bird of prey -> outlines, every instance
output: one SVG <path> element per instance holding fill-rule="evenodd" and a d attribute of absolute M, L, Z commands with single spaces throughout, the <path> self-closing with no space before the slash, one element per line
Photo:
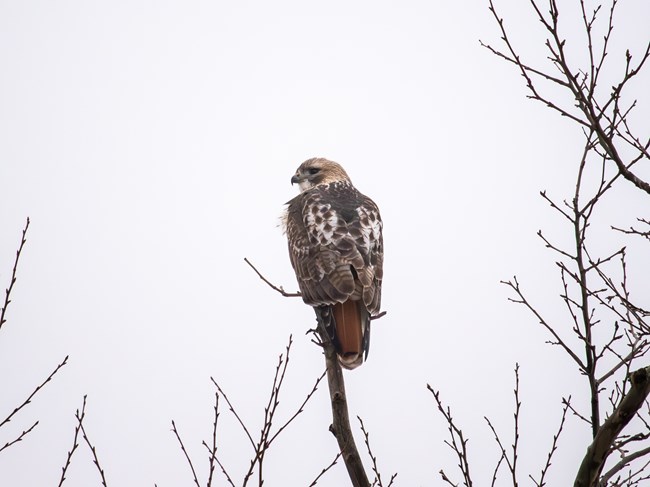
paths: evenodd
<path fill-rule="evenodd" d="M 291 263 L 296 274 L 303 301 L 314 308 L 319 322 L 325 327 L 337 351 L 339 362 L 344 368 L 353 369 L 361 365 L 368 354 L 370 334 L 370 319 L 380 311 L 383 257 L 382 223 L 377 205 L 354 187 L 346 172 L 339 164 L 323 158 L 312 158 L 302 163 L 291 179 L 291 184 L 298 183 L 301 193 L 288 202 L 284 220 Z"/>

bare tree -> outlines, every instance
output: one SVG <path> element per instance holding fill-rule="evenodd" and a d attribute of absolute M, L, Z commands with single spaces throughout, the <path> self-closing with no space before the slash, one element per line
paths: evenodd
<path fill-rule="evenodd" d="M 612 249 L 601 255 L 594 248 L 592 236 L 599 224 L 597 216 L 602 203 L 615 196 L 614 187 L 632 184 L 630 191 L 640 190 L 650 195 L 650 184 L 640 177 L 650 164 L 650 138 L 640 136 L 632 125 L 630 115 L 638 103 L 626 93 L 650 57 L 650 41 L 638 57 L 627 50 L 624 55 L 624 70 L 613 85 L 603 84 L 604 73 L 611 69 L 609 52 L 614 29 L 618 0 L 590 7 L 581 0 L 579 19 L 563 18 L 556 0 L 541 1 L 529 0 L 530 10 L 547 34 L 542 41 L 547 49 L 547 60 L 537 64 L 520 53 L 504 19 L 498 13 L 493 0 L 489 0 L 489 10 L 497 23 L 501 36 L 502 48 L 481 42 L 492 53 L 514 65 L 525 81 L 529 97 L 574 122 L 583 139 L 582 153 L 576 165 L 574 193 L 561 200 L 542 191 L 541 196 L 557 214 L 573 241 L 571 247 L 561 247 L 539 230 L 538 235 L 544 245 L 553 252 L 562 291 L 560 297 L 571 327 L 553 321 L 537 306 L 516 277 L 503 282 L 512 292 L 511 301 L 524 306 L 549 334 L 549 342 L 570 358 L 588 386 L 589 399 L 586 405 L 573 404 L 570 398 L 564 398 L 560 424 L 539 477 L 529 476 L 537 486 L 543 486 L 568 413 L 589 426 L 592 436 L 581 465 L 576 467 L 575 486 L 638 486 L 650 478 L 646 468 L 650 463 L 650 413 L 646 399 L 650 391 L 649 364 L 650 334 L 648 304 L 639 302 L 648 295 L 632 289 L 628 277 L 628 254 L 625 247 Z M 506 465 L 511 485 L 520 485 L 517 468 L 518 421 L 520 405 L 518 366 L 516 371 L 514 436 L 511 452 L 506 448 L 490 422 L 486 419 L 501 454 L 491 482 L 495 485 L 501 468 Z M 472 485 L 465 437 L 436 392 L 431 389 L 439 409 L 448 425 L 451 439 L 448 443 L 457 455 L 464 486 Z M 566 23 L 579 22 L 585 35 L 582 39 L 564 38 L 560 19 Z M 624 230 L 612 225 L 610 230 L 648 239 L 649 231 L 633 227 Z M 570 61 L 567 50 L 583 52 L 586 62 Z M 443 481 L 455 485 L 442 470 Z M 648 218 L 639 218 L 638 222 L 647 227 Z"/>

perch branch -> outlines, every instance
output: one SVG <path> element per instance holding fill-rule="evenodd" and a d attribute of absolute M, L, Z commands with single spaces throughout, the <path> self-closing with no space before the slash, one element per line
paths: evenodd
<path fill-rule="evenodd" d="M 336 352 L 327 332 L 320 322 L 317 329 L 322 344 L 325 357 L 332 412 L 332 422 L 330 429 L 336 439 L 353 487 L 369 487 L 370 484 L 354 440 L 350 424 L 343 374 Z"/>

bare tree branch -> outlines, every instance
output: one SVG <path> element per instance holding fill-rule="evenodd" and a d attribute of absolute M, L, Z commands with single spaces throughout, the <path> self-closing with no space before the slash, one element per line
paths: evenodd
<path fill-rule="evenodd" d="M 213 467 L 213 462 L 216 462 L 219 466 L 226 479 L 228 483 L 231 487 L 236 487 L 225 467 L 216 455 L 216 445 L 215 443 L 211 449 L 204 440 L 203 441 L 202 444 L 207 450 L 210 455 L 209 460 L 210 475 L 208 481 L 207 487 L 210 487 L 212 484 L 212 479 L 213 479 L 211 475 Z"/>
<path fill-rule="evenodd" d="M 61 368 L 67 364 L 68 357 L 67 355 L 64 359 L 42 383 L 35 388 L 25 401 L 14 409 L 0 424 L 0 428 L 6 424 L 11 421 L 12 417 L 16 414 L 23 408 L 28 405 L 37 393 L 47 384 L 48 384 Z"/>
<path fill-rule="evenodd" d="M 364 436 L 364 440 L 369 457 L 370 456 L 372 463 L 372 469 L 375 476 L 375 480 L 372 485 L 376 484 L 379 487 L 383 487 L 383 485 L 380 472 L 379 472 L 376 460 L 376 456 L 372 452 L 369 440 L 369 434 L 365 428 L 364 424 L 361 417 L 357 416 L 362 432 Z M 388 486 L 389 487 L 393 484 L 393 482 L 397 475 L 397 472 L 391 476 Z"/>
<path fill-rule="evenodd" d="M 6 443 L 5 445 L 0 448 L 0 452 L 1 452 L 7 448 L 19 442 L 36 427 L 39 423 L 39 421 L 36 421 L 33 425 L 26 430 L 23 430 L 21 434 L 15 439 L 11 441 Z"/>
<path fill-rule="evenodd" d="M 557 443 L 562 432 L 565 422 L 568 409 L 569 409 L 571 397 L 570 397 L 563 401 L 564 406 L 560 423 L 559 427 L 556 434 L 553 437 L 551 448 L 547 457 L 546 463 L 542 469 L 539 481 L 536 481 L 530 474 L 529 476 L 533 481 L 537 487 L 543 487 L 545 484 L 546 486 L 545 477 L 547 473 L 550 468 L 552 459 L 554 454 L 557 449 Z"/>
<path fill-rule="evenodd" d="M 444 442 L 454 451 L 458 459 L 458 467 L 463 477 L 463 484 L 467 487 L 472 487 L 472 481 L 469 468 L 469 462 L 467 448 L 468 439 L 465 438 L 461 429 L 457 427 L 453 419 L 450 408 L 444 406 L 440 397 L 440 392 L 436 391 L 427 383 L 427 388 L 433 395 L 439 411 L 446 420 L 450 437 L 450 440 Z M 443 480 L 450 485 L 456 485 L 448 478 L 443 470 L 440 470 L 440 474 Z"/>
<path fill-rule="evenodd" d="M 317 390 L 320 383 L 325 376 L 327 372 L 323 372 L 321 376 L 316 380 L 314 385 L 308 394 L 303 402 L 295 413 L 278 429 L 274 435 L 272 435 L 268 441 L 269 446 L 283 430 L 300 414 L 304 411 L 304 408 L 313 395 Z"/>
<path fill-rule="evenodd" d="M 17 251 L 12 272 L 12 276 L 8 288 L 6 289 L 5 296 L 4 304 L 0 310 L 0 330 L 6 321 L 5 314 L 8 306 L 11 301 L 11 293 L 16 280 L 17 269 L 21 253 L 26 242 L 26 235 L 30 224 L 30 220 L 31 219 L 27 218 L 25 226 L 22 232 L 22 236 L 20 245 Z"/>
<path fill-rule="evenodd" d="M 290 293 L 285 291 L 282 286 L 278 287 L 273 284 L 263 276 L 251 262 L 246 258 L 243 260 L 251 267 L 261 280 L 267 284 L 270 287 L 281 294 L 282 296 L 287 297 L 301 297 L 301 292 Z"/>
<path fill-rule="evenodd" d="M 620 461 L 609 470 L 603 474 L 599 481 L 599 486 L 603 487 L 607 486 L 610 479 L 619 472 L 630 465 L 630 463 L 639 458 L 642 458 L 650 453 L 650 446 L 628 455 L 623 456 Z"/>
<path fill-rule="evenodd" d="M 341 456 L 341 452 L 337 453 L 334 459 L 328 466 L 324 468 L 309 486 L 310 487 L 311 487 L 315 486 L 320 478 L 336 464 L 338 460 Z"/>
<path fill-rule="evenodd" d="M 211 448 L 204 440 L 202 443 L 208 450 L 210 454 L 209 459 L 209 474 L 207 483 L 207 487 L 212 487 L 213 476 L 215 468 L 215 461 L 218 461 L 216 457 L 217 451 L 217 429 L 219 414 L 219 396 L 218 392 L 215 392 L 214 418 L 212 432 Z M 223 467 L 221 467 L 228 480 L 230 477 L 225 471 Z"/>
<path fill-rule="evenodd" d="M 626 234 L 637 235 L 644 237 L 650 241 L 650 230 L 646 231 L 634 229 L 636 228 L 632 227 L 628 229 L 623 229 L 613 226 L 612 225 L 612 229 Z M 646 224 L 644 225 L 650 226 L 650 221 L 642 218 L 636 219 L 641 223 Z"/>
<path fill-rule="evenodd" d="M 559 11 L 555 0 L 549 0 L 548 19 L 534 0 L 530 2 L 537 15 L 538 19 L 545 27 L 550 37 L 546 42 L 546 46 L 550 53 L 549 59 L 554 67 L 559 70 L 561 77 L 552 76 L 543 70 L 534 68 L 523 62 L 511 42 L 502 18 L 498 15 L 492 0 L 489 0 L 489 9 L 496 21 L 501 32 L 501 38 L 510 54 L 504 53 L 486 44 L 481 44 L 499 57 L 516 65 L 524 78 L 532 99 L 539 101 L 555 111 L 594 132 L 602 149 L 615 164 L 620 174 L 637 187 L 650 194 L 650 184 L 637 176 L 630 169 L 630 164 L 625 162 L 621 156 L 614 140 L 615 135 L 623 137 L 616 119 L 618 111 L 618 101 L 626 84 L 638 74 L 650 56 L 650 42 L 637 65 L 633 67 L 631 63 L 632 56 L 627 50 L 626 57 L 626 69 L 622 81 L 614 87 L 608 101 L 600 108 L 595 96 L 596 85 L 603 65 L 609 40 L 613 27 L 613 18 L 616 1 L 611 6 L 608 31 L 604 37 L 603 51 L 597 64 L 594 56 L 591 32 L 597 9 L 590 20 L 582 3 L 582 13 L 588 39 L 588 51 L 591 62 L 591 69 L 581 79 L 569 66 L 565 52 L 566 41 L 560 37 L 558 21 Z M 581 114 L 576 115 L 542 95 L 532 78 L 531 74 L 568 90 L 576 101 L 576 106 Z M 642 144 L 638 143 L 634 146 L 648 157 L 647 151 Z M 615 104 L 613 117 L 608 118 L 605 111 Z M 603 121 L 607 122 L 607 126 L 603 126 Z M 626 111 L 621 118 L 625 118 Z"/>
<path fill-rule="evenodd" d="M 210 455 L 209 459 L 209 464 L 210 472 L 212 473 L 213 466 L 213 462 L 216 462 L 219 466 L 226 479 L 228 483 L 231 487 L 236 487 L 225 467 L 216 455 L 216 446 L 214 446 L 211 449 L 204 440 L 202 444 L 207 450 Z M 212 486 L 212 478 L 210 475 L 207 486 L 208 487 Z"/>
<path fill-rule="evenodd" d="M 83 420 L 85 416 L 85 412 L 86 402 L 87 396 L 84 396 L 83 401 L 81 412 L 80 413 L 78 409 L 75 414 L 75 418 L 77 419 L 77 424 L 75 428 L 73 440 L 73 445 L 67 455 L 66 460 L 62 468 L 62 472 L 58 487 L 62 486 L 66 478 L 65 476 L 67 471 L 70 466 L 72 457 L 74 453 L 78 447 L 78 437 L 82 426 Z"/>
<path fill-rule="evenodd" d="M 618 435 L 634 416 L 644 403 L 650 391 L 650 366 L 633 372 L 630 377 L 631 387 L 616 409 L 602 425 L 599 429 L 592 443 L 588 448 L 580 467 L 574 483 L 574 487 L 590 487 L 595 485 L 606 460 L 611 452 L 611 447 Z"/>
<path fill-rule="evenodd" d="M 253 448 L 257 447 L 250 433 L 245 425 L 237 413 L 234 407 L 230 401 L 228 397 L 218 384 L 212 376 L 210 379 L 217 389 L 219 394 L 225 399 L 228 405 L 230 410 L 238 421 L 241 426 L 246 434 Z"/>
<path fill-rule="evenodd" d="M 95 446 L 93 446 L 88 437 L 84 426 L 81 418 L 80 418 L 78 414 L 76 416 L 78 420 L 80 425 L 83 438 L 85 442 L 91 451 L 93 458 L 93 462 L 98 470 L 100 475 L 103 487 L 107 487 L 107 481 L 106 483 L 105 473 L 101 466 L 97 455 Z"/>
<path fill-rule="evenodd" d="M 515 276 L 512 281 L 501 281 L 501 283 L 506 285 L 515 291 L 519 299 L 511 298 L 507 298 L 511 301 L 518 304 L 522 304 L 532 312 L 537 318 L 540 324 L 550 332 L 556 341 L 553 343 L 561 346 L 565 351 L 576 363 L 580 369 L 584 370 L 585 366 L 582 361 L 577 355 L 564 341 L 555 330 L 528 301 L 521 290 L 517 277 Z"/>
<path fill-rule="evenodd" d="M 174 420 L 172 420 L 172 430 L 174 434 L 178 441 L 182 451 L 192 472 L 193 480 L 196 487 L 200 487 L 200 486 L 193 463 L 187 451 L 178 431 L 175 424 Z"/>
<path fill-rule="evenodd" d="M 514 392 L 515 400 L 514 423 L 514 437 L 512 447 L 512 459 L 509 458 L 506 450 L 502 443 L 496 430 L 488 418 L 484 417 L 501 451 L 501 455 L 494 471 L 492 484 L 496 483 L 497 474 L 501 463 L 505 460 L 511 475 L 511 480 L 513 487 L 518 487 L 517 473 L 516 469 L 518 456 L 519 432 L 519 418 L 521 403 L 519 396 L 519 364 L 515 364 L 515 387 Z"/>

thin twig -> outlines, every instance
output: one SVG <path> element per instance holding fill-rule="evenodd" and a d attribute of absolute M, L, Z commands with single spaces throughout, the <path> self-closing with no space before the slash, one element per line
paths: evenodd
<path fill-rule="evenodd" d="M 505 452 L 502 451 L 502 452 L 494 470 L 491 483 L 491 487 L 495 487 L 497 479 L 499 470 L 505 458 Z"/>
<path fill-rule="evenodd" d="M 427 388 L 433 395 L 437 405 L 438 409 L 445 419 L 447 423 L 450 439 L 444 442 L 454 451 L 458 459 L 458 466 L 463 477 L 463 482 L 466 487 L 472 487 L 472 482 L 469 467 L 469 462 L 467 448 L 468 439 L 465 438 L 461 429 L 457 427 L 454 421 L 449 407 L 444 407 L 440 396 L 440 392 L 436 391 L 427 383 Z M 441 478 L 451 485 L 456 485 L 448 479 L 443 470 L 440 470 Z"/>
<path fill-rule="evenodd" d="M 210 453 L 209 462 L 209 475 L 207 485 L 207 487 L 211 487 L 215 468 L 215 464 L 217 448 L 217 443 L 216 439 L 217 433 L 217 427 L 219 415 L 219 409 L 218 411 L 219 401 L 219 394 L 215 391 L 214 419 L 213 423 L 212 436 L 212 446 L 210 449 L 205 441 L 201 443 L 207 447 Z"/>
<path fill-rule="evenodd" d="M 441 469 L 439 472 L 443 481 L 449 485 L 450 485 L 453 487 L 458 487 L 459 484 L 456 484 L 451 481 L 447 476 L 445 472 Z"/>
<path fill-rule="evenodd" d="M 73 440 L 73 445 L 69 452 L 68 452 L 64 466 L 62 468 L 62 472 L 58 487 L 62 486 L 65 480 L 65 476 L 68 469 L 71 463 L 72 456 L 78 447 L 79 446 L 78 441 L 79 432 L 80 432 L 85 414 L 86 400 L 88 396 L 84 395 L 82 407 L 81 414 L 77 408 L 75 415 L 77 420 L 77 424 L 75 428 Z"/>
<path fill-rule="evenodd" d="M 311 484 L 309 484 L 309 487 L 311 487 L 315 486 L 320 478 L 336 464 L 338 460 L 341 456 L 341 452 L 338 452 L 335 457 L 333 461 L 326 467 L 321 471 Z"/>
<path fill-rule="evenodd" d="M 519 419 L 521 404 L 519 393 L 519 365 L 517 362 L 515 368 L 515 387 L 514 391 L 515 401 L 514 424 L 514 439 L 512 447 L 513 452 L 513 456 L 511 472 L 513 487 L 518 487 L 516 471 L 518 455 L 519 433 Z"/>
<path fill-rule="evenodd" d="M 301 292 L 290 293 L 285 291 L 282 287 L 278 287 L 273 284 L 263 276 L 251 262 L 246 258 L 243 260 L 253 269 L 260 279 L 264 281 L 267 285 L 285 297 L 301 297 Z"/>
<path fill-rule="evenodd" d="M 314 385 L 308 394 L 303 402 L 295 413 L 273 434 L 268 441 L 269 446 L 283 430 L 300 414 L 304 411 L 304 408 L 313 395 L 317 390 L 319 385 L 322 380 L 326 375 L 326 371 L 325 370 L 317 380 L 316 380 Z"/>
<path fill-rule="evenodd" d="M 92 445 L 88 437 L 84 427 L 80 418 L 77 416 L 80 425 L 83 438 L 85 442 L 90 449 L 92 453 L 93 458 L 93 462 L 96 466 L 98 470 L 101 477 L 102 486 L 107 487 L 107 484 L 104 471 L 100 465 L 98 457 L 96 452 L 96 448 Z"/>
<path fill-rule="evenodd" d="M 25 401 L 13 410 L 0 424 L 0 428 L 7 423 L 11 421 L 12 417 L 20 411 L 24 407 L 31 403 L 31 401 L 36 394 L 48 383 L 50 382 L 55 375 L 63 366 L 67 364 L 68 356 L 66 356 L 63 361 L 59 364 L 57 366 L 51 374 L 39 385 L 32 392 Z"/>
<path fill-rule="evenodd" d="M 219 466 L 226 479 L 231 486 L 236 487 L 225 467 L 216 455 L 216 450 L 212 450 L 204 440 L 202 444 L 207 450 L 210 454 L 210 458 L 214 458 L 214 460 Z"/>
<path fill-rule="evenodd" d="M 216 387 L 219 393 L 226 401 L 228 405 L 230 410 L 238 421 L 242 427 L 254 449 L 256 445 L 250 433 L 240 417 L 233 406 L 228 397 L 218 384 L 212 376 L 211 381 Z"/>
<path fill-rule="evenodd" d="M 576 354 L 564 341 L 558 334 L 553 327 L 549 325 L 545 319 L 541 315 L 528 301 L 521 290 L 516 276 L 514 276 L 512 281 L 501 281 L 501 283 L 506 285 L 513 289 L 520 299 L 508 298 L 512 302 L 525 305 L 537 318 L 540 324 L 550 332 L 555 339 L 557 344 L 561 346 L 565 351 L 576 363 L 584 371 L 585 366 L 580 358 Z"/>
<path fill-rule="evenodd" d="M 30 220 L 31 219 L 27 218 L 25 227 L 22 232 L 22 236 L 20 245 L 17 251 L 12 272 L 12 275 L 9 286 L 6 290 L 4 303 L 0 311 L 0 330 L 6 321 L 5 314 L 8 306 L 11 301 L 10 297 L 14 285 L 16 281 L 17 269 L 21 253 L 26 242 L 26 235 L 30 224 Z"/>
<path fill-rule="evenodd" d="M 649 454 L 650 454 L 650 447 L 647 447 L 628 455 L 622 456 L 621 460 L 609 470 L 600 477 L 599 484 L 601 486 L 607 486 L 610 479 L 619 472 L 630 465 L 630 463 L 639 458 L 641 458 Z"/>
<path fill-rule="evenodd" d="M 545 478 L 547 473 L 550 468 L 552 460 L 554 454 L 557 449 L 557 443 L 560 436 L 563 430 L 565 422 L 568 409 L 570 404 L 571 396 L 570 396 L 565 400 L 563 400 L 564 407 L 563 408 L 560 424 L 556 433 L 553 437 L 551 448 L 547 457 L 546 462 L 542 469 L 539 481 L 536 481 L 530 474 L 529 476 L 534 483 L 538 487 L 542 487 L 546 485 Z"/>
<path fill-rule="evenodd" d="M 495 428 L 491 422 L 488 417 L 484 416 L 484 418 L 493 434 L 501 453 L 501 458 L 505 460 L 509 470 L 513 476 L 514 469 L 512 463 L 507 454 L 507 452 L 501 441 L 501 440 Z M 500 463 L 503 460 L 499 460 Z"/>
<path fill-rule="evenodd" d="M 196 473 L 193 463 L 186 449 L 178 431 L 177 430 L 174 420 L 172 420 L 172 430 L 176 437 L 180 445 L 182 451 L 192 472 L 194 484 L 198 487 L 200 486 Z"/>
<path fill-rule="evenodd" d="M 360 416 L 356 416 L 360 424 L 361 430 L 364 436 L 364 441 L 366 446 L 367 452 L 371 459 L 372 463 L 372 469 L 375 476 L 375 480 L 378 486 L 379 487 L 383 487 L 380 473 L 377 466 L 376 457 L 372 452 L 369 439 L 369 434 L 365 428 L 363 421 Z M 393 482 L 397 475 L 396 473 L 391 476 L 388 486 L 389 487 L 393 484 Z"/>
<path fill-rule="evenodd" d="M 5 445 L 0 448 L 0 452 L 1 452 L 7 448 L 19 442 L 36 427 L 39 423 L 39 421 L 36 421 L 31 427 L 26 430 L 22 431 L 22 433 L 15 439 L 11 441 L 6 443 Z"/>
<path fill-rule="evenodd" d="M 264 410 L 264 420 L 259 440 L 255 447 L 255 457 L 251 460 L 249 470 L 245 476 L 243 486 L 246 486 L 256 464 L 258 468 L 258 480 L 260 487 L 263 482 L 263 464 L 266 452 L 269 446 L 268 440 L 272 426 L 273 420 L 279 401 L 279 395 L 290 359 L 290 350 L 293 343 L 292 335 L 290 335 L 285 354 L 280 354 L 277 364 L 270 396 L 267 405 Z"/>

